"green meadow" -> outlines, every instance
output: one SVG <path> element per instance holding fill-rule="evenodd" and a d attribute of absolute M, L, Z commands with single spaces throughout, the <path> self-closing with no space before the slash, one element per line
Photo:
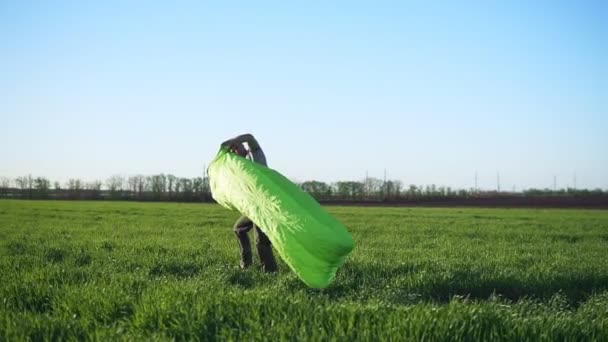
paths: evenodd
<path fill-rule="evenodd" d="M 263 274 L 257 267 L 243 272 L 238 266 L 238 245 L 231 228 L 238 215 L 213 204 L 197 204 L 67 201 L 0 201 L 0 340 L 290 340 L 337 341 L 420 340 L 491 341 L 558 340 L 608 340 L 608 210 L 327 207 L 353 234 L 356 246 L 328 289 L 308 289 L 280 259 L 278 274 Z"/>

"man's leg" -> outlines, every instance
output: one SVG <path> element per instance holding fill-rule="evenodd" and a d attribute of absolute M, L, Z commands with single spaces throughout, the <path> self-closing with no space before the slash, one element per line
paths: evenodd
<path fill-rule="evenodd" d="M 242 269 L 248 268 L 252 263 L 252 255 L 250 241 L 248 235 L 249 230 L 251 230 L 253 226 L 253 222 L 246 217 L 242 215 L 236 222 L 234 226 L 234 231 L 236 236 L 238 240 L 241 253 L 241 258 L 240 265 Z"/>
<path fill-rule="evenodd" d="M 257 226 L 255 226 L 256 246 L 258 254 L 263 266 L 263 270 L 266 272 L 277 272 L 277 267 L 276 262 L 272 251 L 271 242 L 261 229 Z"/>

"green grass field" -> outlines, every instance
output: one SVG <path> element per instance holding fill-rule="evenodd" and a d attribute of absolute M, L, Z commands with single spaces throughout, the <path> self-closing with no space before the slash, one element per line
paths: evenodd
<path fill-rule="evenodd" d="M 0 340 L 44 339 L 227 340 L 406 340 L 608 340 L 608 211 L 562 210 L 382 208 L 332 207 L 328 209 L 350 229 L 357 245 L 330 287 L 321 291 L 307 288 L 281 260 L 279 275 L 266 275 L 256 269 L 241 271 L 238 267 L 238 248 L 231 227 L 238 215 L 214 205 L 105 202 L 0 201 Z"/>

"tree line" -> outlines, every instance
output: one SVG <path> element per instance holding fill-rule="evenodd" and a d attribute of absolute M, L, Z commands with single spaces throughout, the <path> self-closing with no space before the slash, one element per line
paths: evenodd
<path fill-rule="evenodd" d="M 33 177 L 29 175 L 14 178 L 0 177 L 0 198 L 35 199 L 98 200 L 176 201 L 181 202 L 213 202 L 207 177 L 196 177 L 192 178 L 178 177 L 171 174 L 139 175 L 128 176 L 114 175 L 103 181 L 99 180 L 87 181 L 75 178 L 63 183 L 43 177 Z M 510 196 L 516 195 L 529 197 L 538 196 L 606 196 L 608 192 L 601 189 L 575 189 L 569 188 L 553 190 L 549 189 L 529 189 L 518 193 L 491 191 L 482 191 L 475 189 L 456 189 L 449 187 L 432 185 L 405 185 L 399 180 L 382 180 L 372 177 L 359 181 L 339 181 L 331 183 L 313 180 L 295 183 L 303 190 L 309 193 L 319 201 L 394 201 L 431 200 Z"/>
<path fill-rule="evenodd" d="M 7 198 L 41 199 L 122 200 L 159 201 L 180 201 L 184 202 L 201 201 L 207 201 L 211 199 L 207 178 L 202 177 L 188 178 L 162 174 L 147 176 L 138 174 L 129 176 L 114 175 L 103 181 L 99 180 L 87 181 L 75 178 L 63 183 L 56 181 L 52 182 L 44 177 L 33 177 L 29 175 L 11 179 L 7 177 L 0 177 L 0 197 Z"/>

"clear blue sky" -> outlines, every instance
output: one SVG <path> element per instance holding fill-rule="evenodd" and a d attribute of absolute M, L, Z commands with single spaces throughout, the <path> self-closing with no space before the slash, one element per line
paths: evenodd
<path fill-rule="evenodd" d="M 368 173 L 381 179 L 386 168 L 389 177 L 411 183 L 471 188 L 477 169 L 480 188 L 495 188 L 497 170 L 504 188 L 552 187 L 554 174 L 559 186 L 571 185 L 576 172 L 579 187 L 608 187 L 608 1 L 547 1 L 411 2 L 347 1 L 291 2 L 173 1 L 152 5 L 147 1 L 1 1 L 0 10 L 0 176 L 39 175 L 63 181 L 73 177 L 102 180 L 113 174 L 166 173 L 190 177 L 202 175 L 204 165 L 212 159 L 221 141 L 242 132 L 253 132 L 265 149 L 270 166 L 295 180 L 360 180 Z"/>

